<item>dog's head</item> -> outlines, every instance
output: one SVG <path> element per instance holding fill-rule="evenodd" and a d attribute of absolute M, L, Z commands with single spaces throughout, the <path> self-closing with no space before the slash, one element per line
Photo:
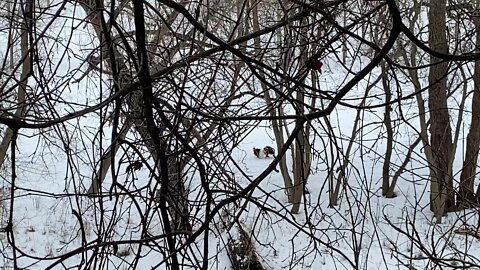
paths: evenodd
<path fill-rule="evenodd" d="M 264 148 L 264 152 L 268 154 L 274 154 L 275 152 L 274 148 L 269 146 L 265 146 Z"/>

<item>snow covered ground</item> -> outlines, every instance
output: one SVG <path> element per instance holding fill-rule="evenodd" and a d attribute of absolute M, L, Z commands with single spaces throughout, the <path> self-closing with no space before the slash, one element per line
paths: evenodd
<path fill-rule="evenodd" d="M 267 269 L 351 269 L 355 266 L 360 269 L 435 269 L 434 258 L 447 260 L 456 259 L 459 267 L 469 266 L 468 262 L 476 264 L 473 269 L 478 268 L 479 240 L 470 234 L 467 225 L 475 226 L 479 220 L 477 210 L 449 213 L 443 224 L 436 224 L 428 207 L 429 194 L 423 167 L 404 174 L 398 185 L 396 198 L 388 199 L 381 196 L 380 183 L 380 164 L 374 150 L 364 156 L 362 167 L 354 166 L 359 170 L 348 178 L 349 185 L 341 194 L 339 205 L 334 208 L 328 207 L 328 190 L 325 173 L 319 170 L 311 176 L 308 184 L 309 192 L 299 215 L 292 215 L 283 188 L 283 181 L 279 173 L 272 172 L 252 195 L 260 204 L 247 204 L 246 211 L 240 217 L 240 222 L 254 237 L 255 248 Z M 34 153 L 35 138 L 21 137 L 18 146 L 18 176 L 16 184 L 14 207 L 14 234 L 19 266 L 29 269 L 44 269 L 82 246 L 82 241 L 89 243 L 95 240 L 98 232 L 107 235 L 111 241 L 126 241 L 140 237 L 140 216 L 128 197 L 113 199 L 103 198 L 104 215 L 100 215 L 99 208 L 90 197 L 70 195 L 83 189 L 89 175 L 85 172 L 85 179 L 72 179 L 66 175 L 66 160 L 62 151 L 47 153 Z M 272 159 L 256 159 L 251 150 L 253 146 L 273 145 L 268 129 L 256 128 L 233 153 L 249 178 L 237 176 L 239 185 L 246 185 L 267 167 Z M 210 269 L 231 269 L 225 247 L 230 236 L 239 237 L 235 225 L 229 232 L 218 218 L 212 223 L 209 244 Z M 128 264 L 136 258 L 138 244 L 119 244 L 115 256 L 108 247 L 103 251 L 108 260 L 103 269 L 130 269 Z M 162 256 L 158 249 L 144 247 L 136 269 L 164 268 L 164 264 L 160 265 Z M 52 268 L 61 269 L 85 264 L 87 259 L 92 255 L 92 250 L 84 250 Z M 3 228 L 9 213 L 9 186 L 8 171 L 4 171 L 1 210 Z M 4 269 L 13 267 L 11 250 L 5 233 L 0 233 L 0 242 L 3 254 L 1 258 Z M 160 235 L 162 231 L 159 218 L 151 218 L 148 230 L 151 235 Z M 140 187 L 142 178 L 148 178 L 147 170 L 143 169 L 136 174 L 136 185 Z M 128 175 L 120 173 L 120 177 L 134 186 Z M 203 241 L 200 237 L 195 243 L 200 253 Z M 82 219 L 81 224 L 74 212 L 81 213 Z M 26 258 L 22 253 L 28 254 L 31 258 Z M 108 190 L 109 182 L 103 186 Z M 100 223 L 99 216 L 105 219 Z"/>

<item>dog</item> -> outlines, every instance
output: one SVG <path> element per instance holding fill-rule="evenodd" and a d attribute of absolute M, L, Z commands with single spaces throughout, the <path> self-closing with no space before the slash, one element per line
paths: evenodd
<path fill-rule="evenodd" d="M 267 158 L 271 156 L 274 158 L 276 157 L 275 154 L 275 150 L 274 148 L 269 146 L 266 146 L 262 149 L 253 147 L 253 152 L 256 157 L 260 159 Z M 279 172 L 279 170 L 277 168 L 273 169 L 277 172 Z"/>
<path fill-rule="evenodd" d="M 274 148 L 269 146 L 265 146 L 263 149 L 264 153 L 265 153 L 266 157 L 270 157 L 268 156 L 271 155 L 275 158 L 276 157 L 275 154 L 275 150 Z"/>
<path fill-rule="evenodd" d="M 267 158 L 271 156 L 275 158 L 275 150 L 274 148 L 269 146 L 265 146 L 263 149 L 254 147 L 253 150 L 254 155 L 258 158 Z"/>

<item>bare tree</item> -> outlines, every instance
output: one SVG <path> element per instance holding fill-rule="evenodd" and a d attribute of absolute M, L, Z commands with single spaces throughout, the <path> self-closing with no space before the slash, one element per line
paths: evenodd
<path fill-rule="evenodd" d="M 435 215 L 437 222 L 441 223 L 442 217 L 446 211 L 449 211 L 455 205 L 453 192 L 452 165 L 452 135 L 451 131 L 447 100 L 447 81 L 448 63 L 437 57 L 431 56 L 430 61 L 432 65 L 429 72 L 429 102 L 431 147 L 434 163 L 429 166 L 433 166 L 433 175 L 431 175 L 431 208 Z M 446 30 L 446 1 L 435 1 L 431 3 L 428 15 L 429 23 L 429 44 L 431 49 L 443 53 L 448 53 L 447 47 Z"/>
<path fill-rule="evenodd" d="M 21 9 L 17 9 L 18 7 L 9 2 L 5 3 L 15 12 L 23 14 L 23 20 L 18 27 L 20 31 L 20 49 L 19 64 L 15 67 L 13 66 L 15 55 L 14 57 L 15 45 L 15 36 L 10 36 L 8 45 L 6 49 L 7 53 L 10 57 L 11 65 L 10 67 L 13 73 L 20 65 L 21 71 L 20 80 L 17 85 L 16 110 L 11 114 L 18 118 L 22 118 L 25 114 L 27 103 L 26 96 L 29 77 L 30 77 L 33 71 L 32 59 L 33 51 L 29 49 L 31 43 L 33 38 L 34 25 L 35 21 L 34 14 L 34 0 L 28 0 L 21 7 Z M 13 130 L 11 128 L 7 128 L 0 144 L 0 165 L 3 165 L 5 160 L 13 134 Z M 13 29 L 17 29 L 16 21 L 12 20 L 10 24 Z M 9 93 L 3 93 L 3 99 L 8 99 Z"/>
<path fill-rule="evenodd" d="M 478 154 L 480 147 L 480 64 L 477 60 L 474 65 L 474 70 L 473 79 L 474 85 L 471 109 L 471 119 L 470 128 L 467 137 L 467 143 L 465 153 L 464 162 L 460 178 L 460 187 L 458 197 L 458 204 L 462 207 L 469 207 L 480 198 L 480 186 L 477 190 L 476 199 L 474 192 L 474 182 L 478 158 Z M 480 52 L 479 46 L 480 44 L 480 22 L 476 16 L 473 20 L 475 27 L 476 37 L 475 41 L 476 45 L 476 52 Z M 480 5 L 479 1 L 475 1 L 476 9 Z"/>

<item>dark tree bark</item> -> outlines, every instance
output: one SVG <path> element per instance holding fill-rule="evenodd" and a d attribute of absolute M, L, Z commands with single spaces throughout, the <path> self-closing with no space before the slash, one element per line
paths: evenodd
<path fill-rule="evenodd" d="M 449 113 L 447 103 L 447 79 L 448 63 L 436 57 L 431 56 L 430 61 L 431 65 L 428 78 L 430 86 L 428 90 L 429 98 L 428 106 L 429 105 L 431 143 L 431 148 L 433 156 L 433 164 L 428 164 L 433 167 L 431 178 L 431 210 L 433 211 L 438 223 L 441 223 L 444 212 L 452 209 L 454 205 L 453 183 L 451 175 L 452 142 L 452 138 Z M 446 22 L 446 0 L 441 0 L 437 1 L 431 1 L 428 14 L 429 24 L 429 45 L 432 50 L 443 53 L 447 53 Z"/>
<path fill-rule="evenodd" d="M 474 88 L 471 112 L 471 122 L 469 132 L 467 136 L 467 141 L 465 157 L 460 179 L 460 188 L 458 196 L 458 203 L 460 207 L 471 207 L 473 202 L 477 202 L 480 197 L 480 185 L 475 196 L 474 191 L 474 182 L 478 157 L 478 154 L 480 146 L 480 62 L 476 61 L 474 67 L 474 74 L 473 78 L 474 84 Z M 475 18 L 476 42 L 478 47 L 480 44 L 480 22 L 478 18 Z M 480 52 L 480 49 L 477 48 L 477 52 Z"/>

